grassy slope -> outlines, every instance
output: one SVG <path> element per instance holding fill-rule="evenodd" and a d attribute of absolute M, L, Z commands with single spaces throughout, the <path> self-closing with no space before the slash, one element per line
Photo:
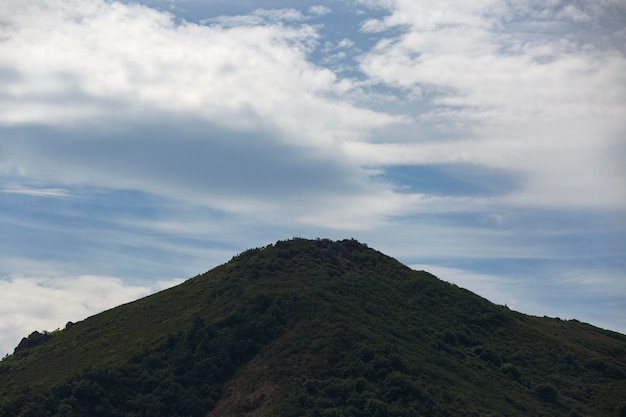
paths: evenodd
<path fill-rule="evenodd" d="M 492 304 L 470 292 L 444 282 L 424 272 L 413 271 L 394 260 L 351 240 L 342 242 L 294 240 L 263 249 L 247 251 L 230 262 L 174 288 L 100 314 L 59 333 L 43 345 L 4 360 L 0 365 L 0 408 L 23 392 L 31 396 L 34 389 L 49 390 L 89 367 L 123 368 L 137 353 L 147 357 L 151 349 L 164 351 L 169 335 L 176 334 L 181 342 L 165 355 L 177 358 L 195 320 L 201 319 L 214 335 L 235 326 L 235 337 L 253 339 L 256 347 L 220 380 L 203 381 L 219 391 L 219 401 L 209 404 L 213 415 L 309 415 L 569 415 L 615 416 L 626 401 L 626 337 L 578 322 L 526 316 Z"/>

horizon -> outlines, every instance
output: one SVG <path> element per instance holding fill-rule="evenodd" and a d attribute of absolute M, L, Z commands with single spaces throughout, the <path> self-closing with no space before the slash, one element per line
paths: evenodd
<path fill-rule="evenodd" d="M 472 3 L 449 0 L 434 5 L 406 0 L 325 0 L 294 5 L 283 0 L 267 0 L 260 3 L 187 0 L 92 1 L 66 0 L 9 0 L 0 5 L 0 267 L 0 356 L 10 352 L 30 332 L 54 329 L 171 286 L 221 264 L 242 251 L 297 236 L 333 239 L 354 238 L 413 268 L 422 269 L 490 300 L 525 314 L 574 319 L 626 335 L 626 83 L 626 3 L 616 0 L 596 4 L 559 0 L 546 4 L 489 0 Z"/>

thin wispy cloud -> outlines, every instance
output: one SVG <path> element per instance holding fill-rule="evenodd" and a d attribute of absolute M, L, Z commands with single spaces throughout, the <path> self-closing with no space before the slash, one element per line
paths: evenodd
<path fill-rule="evenodd" d="M 27 195 L 41 197 L 59 197 L 64 198 L 69 197 L 73 194 L 64 189 L 54 188 L 29 188 L 21 186 L 10 188 L 0 188 L 0 193 L 17 194 Z"/>
<path fill-rule="evenodd" d="M 276 9 L 272 10 L 264 9 L 256 9 L 252 14 L 233 16 L 220 16 L 209 19 L 204 19 L 199 22 L 202 24 L 215 24 L 226 27 L 247 26 L 257 26 L 269 24 L 279 23 L 300 22 L 306 20 L 306 16 L 302 14 L 299 10 L 293 9 Z M 313 14 L 318 14 L 314 10 Z"/>

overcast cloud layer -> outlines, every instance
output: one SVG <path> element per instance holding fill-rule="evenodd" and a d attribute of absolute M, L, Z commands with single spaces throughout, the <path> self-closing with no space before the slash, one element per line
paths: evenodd
<path fill-rule="evenodd" d="M 165 287 L 218 265 L 242 250 L 294 236 L 339 238 L 354 237 L 392 256 L 524 313 L 574 318 L 626 333 L 626 183 L 626 28 L 626 4 L 622 1 L 437 1 L 381 0 L 305 2 L 303 6 L 276 0 L 258 3 L 205 1 L 4 0 L 0 5 L 0 313 L 0 353 L 9 353 L 30 331 L 52 329 Z"/>

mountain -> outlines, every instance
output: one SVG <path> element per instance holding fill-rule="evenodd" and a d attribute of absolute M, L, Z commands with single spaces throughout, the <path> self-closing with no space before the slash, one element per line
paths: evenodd
<path fill-rule="evenodd" d="M 337 241 L 295 239 L 243 252 L 229 262 L 170 289 L 118 307 L 51 333 L 33 333 L 9 356 L 0 362 L 0 416 L 198 417 L 265 416 L 626 416 L 626 336 L 572 320 L 528 316 L 492 303 L 464 289 L 445 282 L 424 271 L 415 271 L 395 260 L 354 240 Z"/>

